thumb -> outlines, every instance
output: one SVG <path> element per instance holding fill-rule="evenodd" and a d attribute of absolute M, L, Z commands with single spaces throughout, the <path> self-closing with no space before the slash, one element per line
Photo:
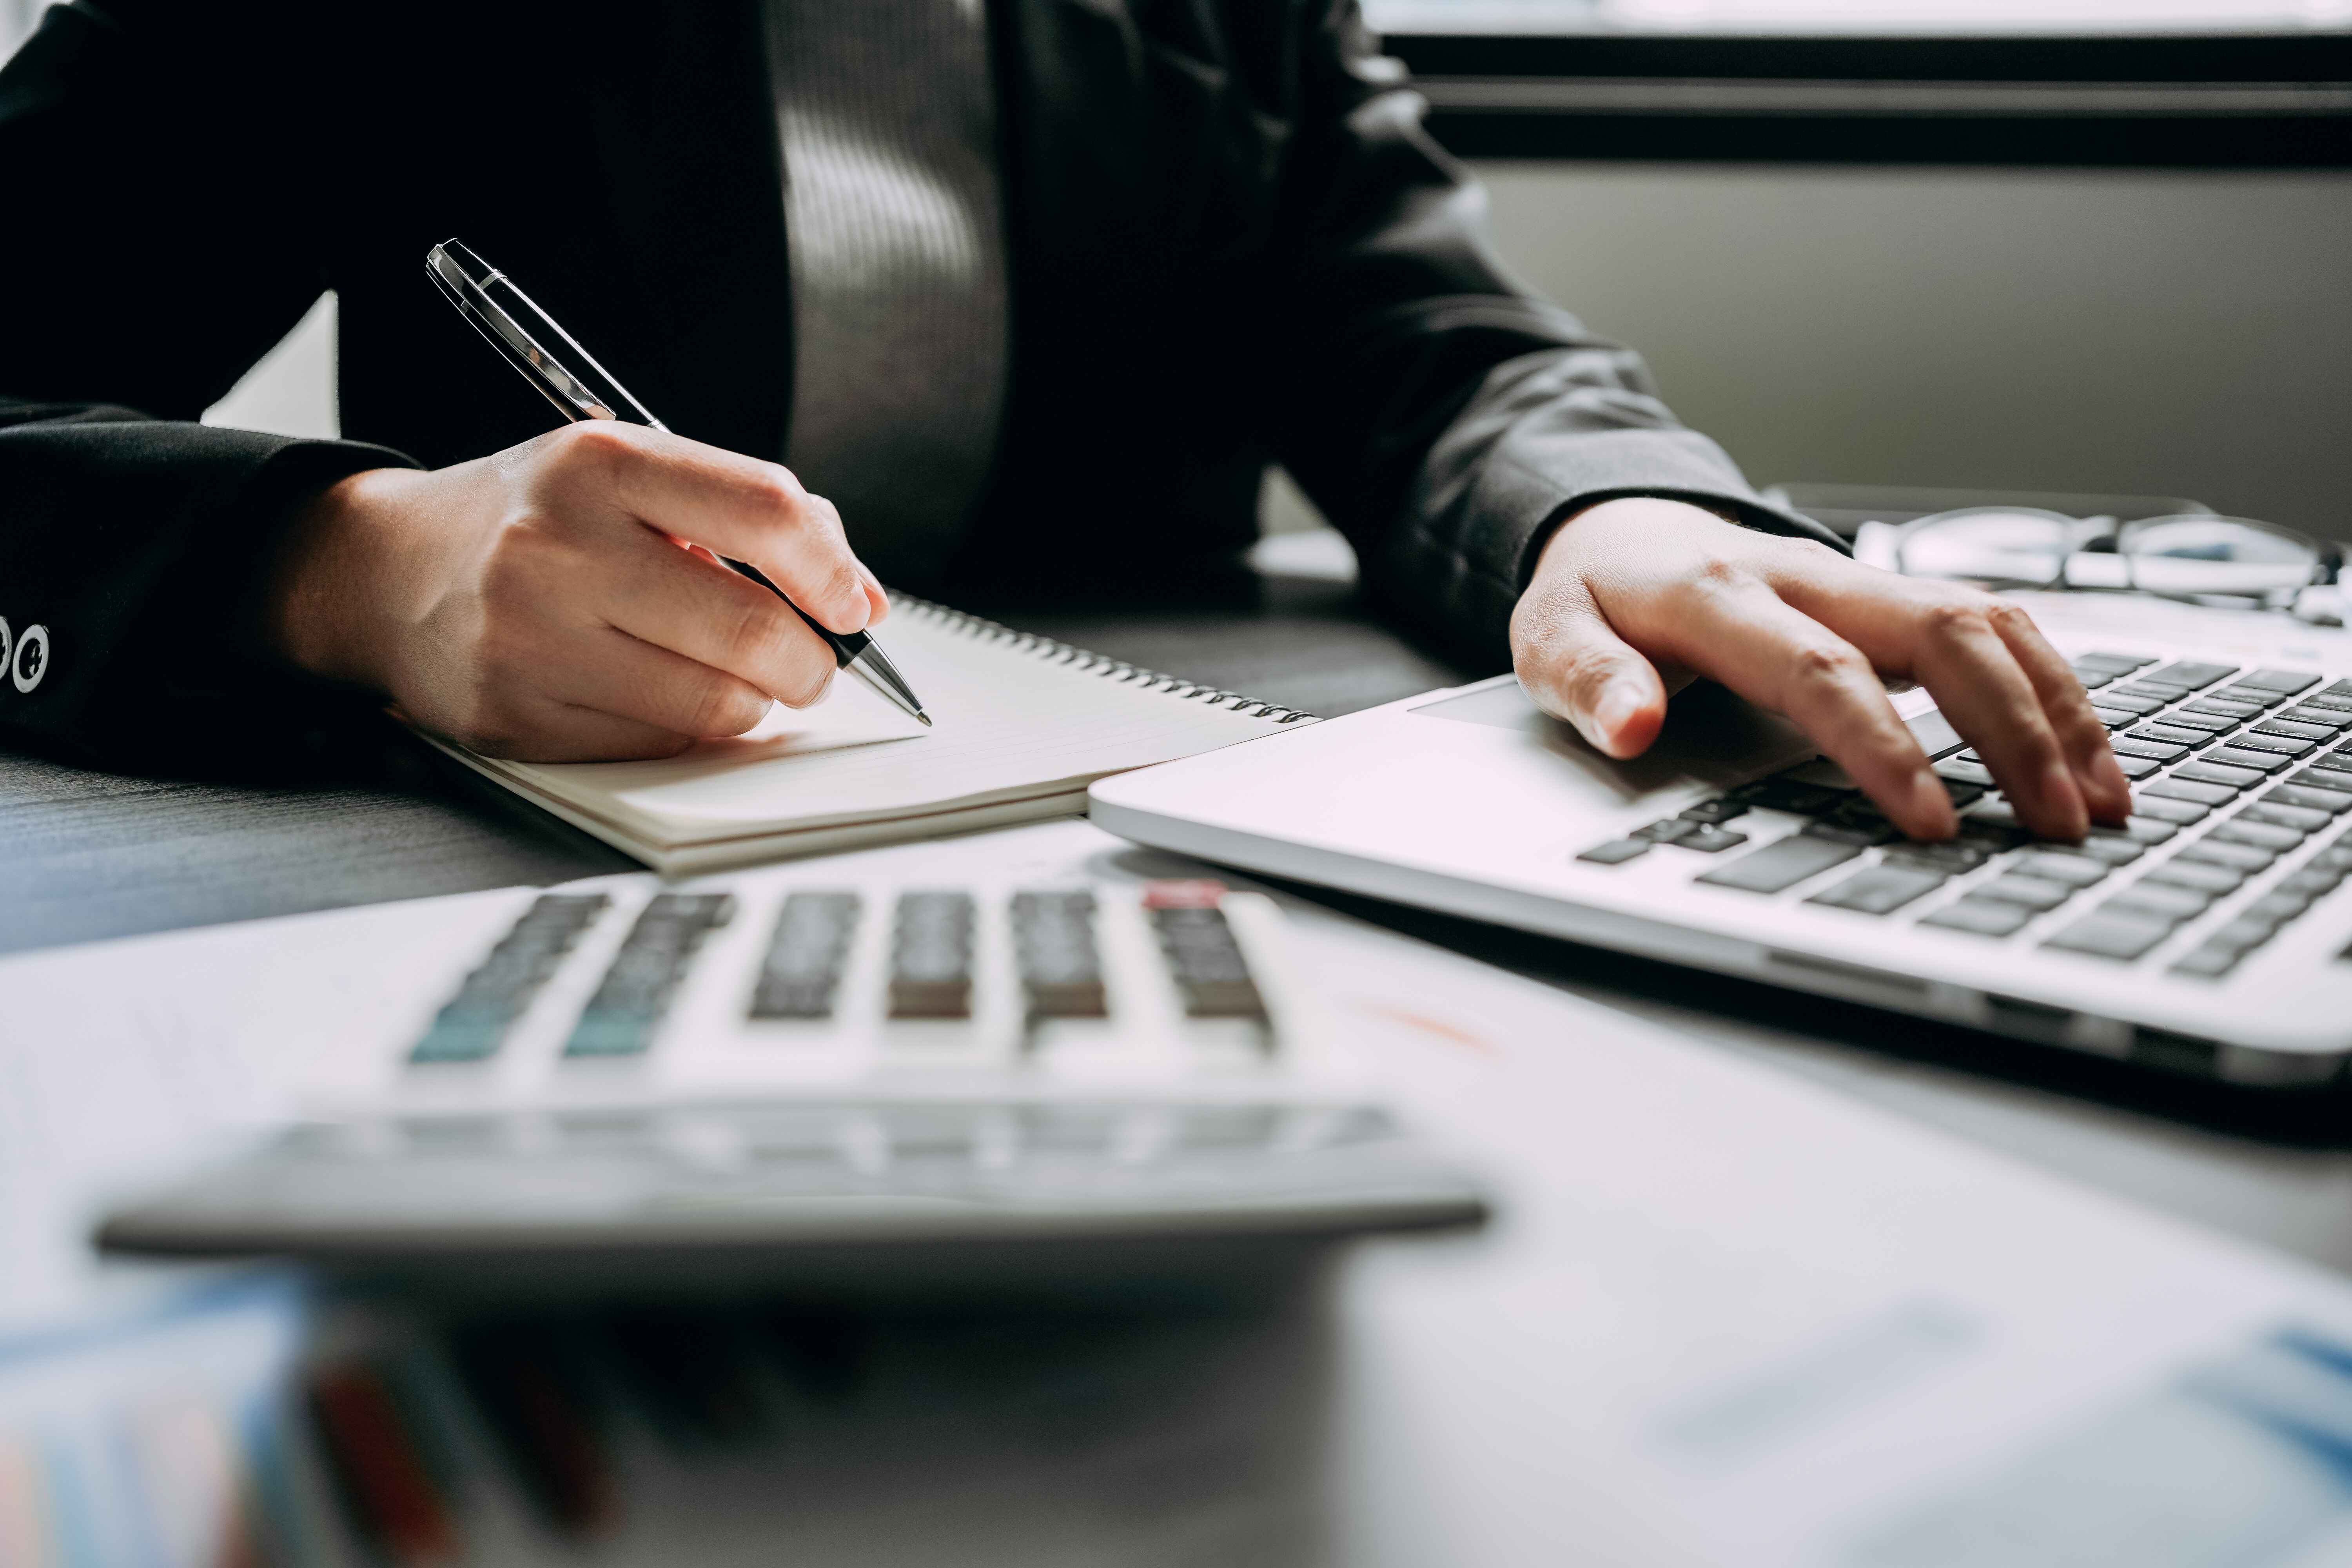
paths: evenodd
<path fill-rule="evenodd" d="M 1638 755 L 1652 743 L 1664 721 L 1667 691 L 1657 668 L 1615 634 L 1589 594 L 1580 589 L 1548 596 L 1540 608 L 1523 602 L 1522 614 L 1514 617 L 1512 642 L 1516 672 L 1522 686 L 1538 706 L 1572 724 L 1588 742 L 1609 756 L 1622 759 Z"/>

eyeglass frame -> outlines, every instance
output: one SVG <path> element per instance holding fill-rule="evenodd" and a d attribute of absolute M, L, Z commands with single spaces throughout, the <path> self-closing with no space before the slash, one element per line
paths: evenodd
<path fill-rule="evenodd" d="M 1905 575 L 1928 575 L 1907 571 L 1904 555 L 1915 536 L 1937 525 L 1982 514 L 2045 519 L 2063 529 L 2067 542 L 2059 558 L 2057 574 L 2042 582 L 2019 577 L 1968 579 L 2003 587 L 2043 591 L 2121 591 L 2188 601 L 2215 598 L 2260 601 L 2266 608 L 2288 608 L 2305 589 L 2339 583 L 2345 551 L 2340 543 L 2279 524 L 2210 512 L 2169 514 L 2144 519 L 2119 520 L 2111 516 L 2078 518 L 2040 508 L 2009 505 L 1987 505 L 1955 509 L 1916 518 L 1898 525 L 1894 544 L 1895 570 Z M 2249 592 L 2224 589 L 2171 590 L 2147 587 L 2133 581 L 2130 563 L 2135 557 L 2118 547 L 2132 531 L 2180 522 L 2224 523 L 2244 528 L 2308 549 L 2314 557 L 2309 575 L 2304 583 Z M 2075 569 L 2077 563 L 2115 560 L 2124 567 L 2119 581 L 2078 580 Z"/>

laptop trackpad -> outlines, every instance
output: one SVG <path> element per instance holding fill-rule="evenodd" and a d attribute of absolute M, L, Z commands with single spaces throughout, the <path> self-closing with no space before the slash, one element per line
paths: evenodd
<path fill-rule="evenodd" d="M 1608 758 L 1584 742 L 1570 725 L 1539 710 L 1513 679 L 1414 707 L 1413 714 L 1507 730 L 1522 734 L 1627 801 L 1657 790 L 1695 782 L 1727 788 L 1771 768 L 1812 757 L 1819 748 L 1794 725 L 1709 681 L 1697 681 L 1669 701 L 1667 720 L 1655 743 L 1641 756 L 1625 762 Z"/>

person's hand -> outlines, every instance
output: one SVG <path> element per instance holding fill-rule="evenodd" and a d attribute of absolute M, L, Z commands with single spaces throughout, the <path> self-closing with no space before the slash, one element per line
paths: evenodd
<path fill-rule="evenodd" d="M 1669 692 L 1703 675 L 1798 722 L 1907 836 L 1927 840 L 1951 837 L 1958 823 L 1947 792 L 1890 703 L 1879 677 L 1911 679 L 1930 689 L 1946 719 L 1979 752 L 2023 825 L 2048 838 L 2080 839 L 2091 819 L 2119 824 L 2129 812 L 2129 789 L 2080 683 L 2021 609 L 1973 588 L 1905 578 L 1857 563 L 1822 544 L 1743 529 L 1696 506 L 1660 499 L 1604 501 L 1570 518 L 1548 542 L 1510 622 L 1517 678 L 1538 705 L 1572 723 L 1593 746 L 1616 758 L 1638 755 L 1659 732 Z"/>
<path fill-rule="evenodd" d="M 861 630 L 887 613 L 883 589 L 849 550 L 835 510 L 781 467 L 633 425 L 582 422 L 486 458 L 432 472 L 377 468 L 349 477 L 316 498 L 295 522 L 278 561 L 266 608 L 267 633 L 280 652 L 309 671 L 384 691 L 414 722 L 492 755 L 542 761 L 657 757 L 674 754 L 698 738 L 740 734 L 758 723 L 772 700 L 804 707 L 824 695 L 836 668 L 833 651 L 772 593 L 719 563 L 713 552 L 756 565 L 816 620 L 838 633 Z"/>

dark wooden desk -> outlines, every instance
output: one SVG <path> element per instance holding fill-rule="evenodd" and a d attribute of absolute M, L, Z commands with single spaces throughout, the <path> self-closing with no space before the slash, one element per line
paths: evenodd
<path fill-rule="evenodd" d="M 2011 1046 L 1984 1036 L 1412 911 L 1346 900 L 1347 907 L 1818 1080 L 1936 1128 L 2191 1220 L 2352 1270 L 2352 1163 L 2340 1101 L 2282 1115 L 2205 1085 L 2170 1082 L 2095 1060 Z M 451 777 L 405 743 L 390 750 L 377 788 L 277 791 L 98 775 L 40 761 L 0 755 L 0 952 L 252 918 L 628 869 L 618 854 L 537 813 Z M 1366 618 L 1342 584 L 1274 577 L 1229 586 L 1175 606 L 1038 610 L 1012 605 L 980 606 L 1024 627 L 1148 666 L 1333 717 L 1465 677 Z"/>

